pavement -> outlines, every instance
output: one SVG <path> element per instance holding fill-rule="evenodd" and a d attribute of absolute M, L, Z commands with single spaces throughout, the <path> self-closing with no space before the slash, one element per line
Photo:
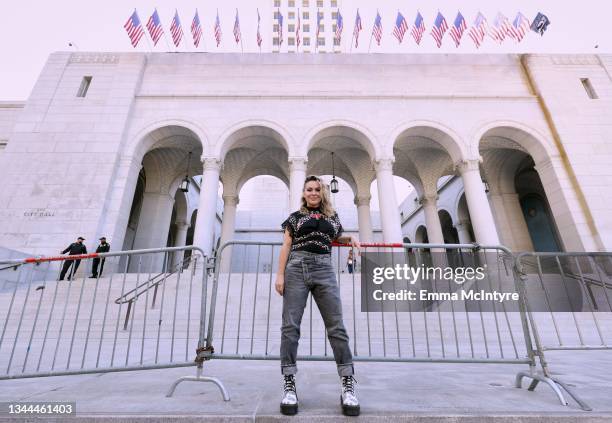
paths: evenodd
<path fill-rule="evenodd" d="M 606 351 L 584 352 L 549 352 L 547 356 L 556 375 L 571 386 L 594 410 L 589 412 L 582 411 L 569 397 L 569 406 L 561 405 L 549 387 L 540 384 L 534 392 L 513 387 L 515 373 L 526 369 L 525 365 L 500 364 L 356 363 L 357 392 L 361 401 L 362 412 L 359 418 L 342 417 L 339 404 L 339 383 L 333 362 L 300 362 L 297 380 L 300 409 L 297 416 L 287 418 L 279 413 L 281 380 L 278 361 L 212 360 L 204 364 L 204 375 L 219 377 L 230 393 L 231 401 L 223 401 L 219 388 L 209 383 L 185 382 L 179 385 L 173 397 L 167 398 L 165 394 L 173 381 L 180 376 L 195 375 L 195 368 L 183 368 L 10 380 L 0 381 L 0 402 L 27 401 L 70 401 L 76 403 L 77 416 L 64 419 L 73 422 L 138 422 L 142 421 L 173 422 L 209 421 L 222 422 L 332 421 L 409 422 L 612 422 L 612 383 L 608 377 L 612 372 L 611 353 Z M 0 422 L 22 422 L 36 420 L 5 415 L 0 416 Z"/>

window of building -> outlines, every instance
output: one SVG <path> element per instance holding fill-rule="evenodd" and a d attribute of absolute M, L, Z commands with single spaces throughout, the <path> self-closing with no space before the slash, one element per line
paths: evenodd
<path fill-rule="evenodd" d="M 273 44 L 274 46 L 278 46 L 279 44 L 279 39 L 278 37 L 274 37 L 273 40 Z"/>
<path fill-rule="evenodd" d="M 333 44 L 335 46 L 340 46 L 340 40 L 338 38 L 334 37 Z"/>
<path fill-rule="evenodd" d="M 337 25 L 335 24 L 333 24 L 332 27 L 332 31 L 335 35 L 337 29 Z"/>
<path fill-rule="evenodd" d="M 337 0 L 331 0 L 331 7 L 336 8 L 337 6 Z"/>
<path fill-rule="evenodd" d="M 309 12 L 305 11 L 307 12 L 303 12 L 302 14 L 302 18 L 306 20 L 310 19 L 309 18 Z"/>
<path fill-rule="evenodd" d="M 324 25 L 322 24 L 320 25 L 319 26 L 319 32 L 324 32 Z"/>
<path fill-rule="evenodd" d="M 317 7 L 323 7 L 323 0 L 317 0 Z"/>
<path fill-rule="evenodd" d="M 309 33 L 310 31 L 310 25 L 308 24 L 304 24 L 303 27 L 303 32 L 305 33 Z"/>
<path fill-rule="evenodd" d="M 281 1 L 279 0 L 274 0 L 274 7 L 280 7 Z"/>
<path fill-rule="evenodd" d="M 310 37 L 304 37 L 303 41 L 303 45 L 306 46 L 310 46 Z"/>
<path fill-rule="evenodd" d="M 275 11 L 274 14 L 274 19 L 277 20 L 278 20 L 279 16 L 279 12 L 277 11 Z"/>
<path fill-rule="evenodd" d="M 86 95 L 92 80 L 92 76 L 84 76 L 82 80 L 81 84 L 77 93 L 77 97 L 85 97 Z"/>
<path fill-rule="evenodd" d="M 332 12 L 331 16 L 332 18 L 332 20 L 337 20 L 337 17 L 338 13 L 336 12 Z"/>
<path fill-rule="evenodd" d="M 288 12 L 288 18 L 291 19 L 295 19 L 295 12 Z"/>
<path fill-rule="evenodd" d="M 294 46 L 295 44 L 295 38 L 293 37 L 289 37 L 288 40 L 288 45 L 290 46 Z"/>
<path fill-rule="evenodd" d="M 288 6 L 291 7 L 295 7 L 295 1 L 293 0 L 289 0 L 288 2 Z"/>
<path fill-rule="evenodd" d="M 288 32 L 291 33 L 295 32 L 295 24 L 289 24 L 288 27 Z"/>
<path fill-rule="evenodd" d="M 309 7 L 309 0 L 303 0 L 302 2 L 302 6 L 305 7 Z"/>
<path fill-rule="evenodd" d="M 318 46 L 325 46 L 325 38 L 323 37 L 319 37 L 317 42 Z"/>
<path fill-rule="evenodd" d="M 279 30 L 279 26 L 278 24 L 274 24 L 273 27 L 273 32 L 278 32 Z"/>
<path fill-rule="evenodd" d="M 321 21 L 324 17 L 324 12 L 318 12 L 318 16 Z"/>
<path fill-rule="evenodd" d="M 589 79 L 587 78 L 581 78 L 581 82 L 586 92 L 590 99 L 597 99 L 599 98 L 592 85 Z"/>

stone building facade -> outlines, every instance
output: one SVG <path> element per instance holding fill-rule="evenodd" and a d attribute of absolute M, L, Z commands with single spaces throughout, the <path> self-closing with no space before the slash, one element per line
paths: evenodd
<path fill-rule="evenodd" d="M 347 182 L 353 193 L 360 239 L 373 240 L 370 186 L 376 180 L 382 239 L 392 243 L 406 238 L 416 241 L 470 240 L 485 244 L 503 243 L 514 250 L 551 249 L 570 251 L 612 251 L 612 114 L 612 56 L 578 55 L 321 55 L 161 53 L 87 53 L 57 52 L 49 58 L 28 100 L 21 104 L 0 103 L 0 140 L 7 145 L 0 152 L 0 247 L 35 254 L 55 254 L 78 234 L 92 240 L 104 233 L 116 248 L 160 247 L 192 242 L 210 252 L 218 235 L 223 239 L 235 238 L 236 209 L 244 183 L 259 175 L 272 175 L 287 184 L 289 209 L 297 208 L 305 174 L 331 174 L 330 152 L 335 152 L 335 174 Z M 401 205 L 393 188 L 393 176 L 404 178 L 414 186 L 415 194 Z M 186 196 L 178 187 L 188 172 L 192 185 Z M 549 232 L 535 234 L 545 220 Z M 262 191 L 261 202 L 270 201 Z"/>

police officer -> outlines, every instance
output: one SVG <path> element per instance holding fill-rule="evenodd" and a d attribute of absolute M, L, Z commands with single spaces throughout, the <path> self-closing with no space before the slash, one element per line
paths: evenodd
<path fill-rule="evenodd" d="M 84 238 L 82 237 L 78 237 L 76 242 L 70 244 L 66 249 L 61 252 L 61 254 L 66 254 L 67 252 L 69 256 L 74 255 L 87 254 L 87 250 L 85 245 L 83 244 Z M 64 280 L 65 275 L 72 266 L 74 266 L 70 273 L 68 278 L 70 281 L 72 277 L 76 272 L 80 264 L 80 259 L 76 260 L 65 260 L 61 271 L 59 281 Z"/>
<path fill-rule="evenodd" d="M 96 278 L 99 276 L 102 276 L 105 260 L 104 258 L 101 259 L 97 257 L 93 259 L 92 274 L 89 278 Z M 106 238 L 104 237 L 99 238 L 100 242 L 95 252 L 98 253 L 106 253 L 110 251 L 110 244 L 106 242 Z M 98 276 L 98 266 L 100 265 L 100 271 Z"/>

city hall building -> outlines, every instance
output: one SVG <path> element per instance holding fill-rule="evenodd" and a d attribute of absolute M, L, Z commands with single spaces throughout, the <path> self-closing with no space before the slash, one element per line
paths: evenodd
<path fill-rule="evenodd" d="M 490 245 L 503 244 L 515 251 L 612 251 L 612 55 L 564 55 L 316 54 L 97 53 L 61 52 L 51 54 L 28 100 L 22 103 L 0 102 L 0 245 L 4 254 L 56 254 L 80 235 L 91 249 L 99 236 L 107 236 L 114 250 L 150 248 L 194 244 L 209 252 L 220 242 L 260 232 L 270 239 L 281 240 L 280 224 L 288 212 L 298 208 L 304 177 L 309 174 L 334 175 L 343 182 L 342 199 L 337 204 L 344 226 L 363 241 L 472 242 Z M 395 197 L 394 176 L 407 180 L 414 189 L 407 199 Z M 244 185 L 263 174 L 274 178 L 280 185 L 265 179 L 243 192 Z M 378 210 L 372 210 L 372 192 L 378 196 Z M 237 213 L 239 201 L 246 212 Z"/>

